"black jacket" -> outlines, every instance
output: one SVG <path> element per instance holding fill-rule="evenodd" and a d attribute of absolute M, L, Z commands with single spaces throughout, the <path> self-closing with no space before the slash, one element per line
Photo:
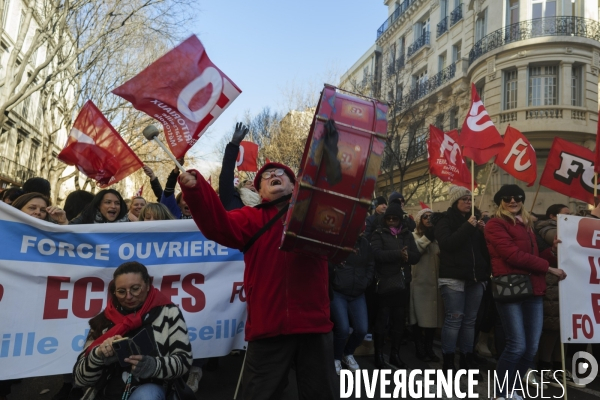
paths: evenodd
<path fill-rule="evenodd" d="M 390 230 L 387 228 L 379 228 L 372 234 L 371 245 L 375 260 L 375 266 L 378 276 L 384 278 L 397 274 L 400 267 L 404 268 L 405 283 L 411 282 L 411 270 L 410 266 L 419 262 L 421 255 L 417 247 L 413 236 L 409 229 L 405 227 L 396 235 L 392 235 Z M 401 251 L 406 245 L 408 253 L 408 262 L 403 261 Z"/>
<path fill-rule="evenodd" d="M 439 278 L 450 278 L 468 281 L 485 281 L 489 279 L 490 271 L 489 255 L 483 232 L 469 223 L 470 214 L 465 217 L 457 209 L 449 208 L 445 213 L 435 213 L 432 221 L 435 227 L 435 236 L 440 248 L 440 261 Z"/>
<path fill-rule="evenodd" d="M 355 246 L 356 253 L 351 253 L 343 263 L 339 264 L 335 264 L 329 263 L 329 269 L 330 285 L 333 290 L 337 292 L 348 296 L 357 297 L 364 293 L 366 289 L 373 280 L 375 264 L 373 255 L 369 241 L 362 235 L 360 235 Z"/>
<path fill-rule="evenodd" d="M 239 146 L 231 143 L 227 144 L 224 155 L 221 172 L 219 176 L 219 197 L 224 207 L 228 211 L 244 207 L 244 203 L 242 201 L 238 191 L 236 189 L 234 183 L 234 172 L 236 160 L 239 152 Z"/>

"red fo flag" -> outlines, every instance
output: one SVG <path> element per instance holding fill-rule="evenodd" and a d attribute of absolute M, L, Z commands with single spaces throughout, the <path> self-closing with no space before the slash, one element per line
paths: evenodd
<path fill-rule="evenodd" d="M 421 208 L 422 209 L 430 209 L 430 207 L 423 202 L 421 201 L 419 201 Z"/>
<path fill-rule="evenodd" d="M 143 195 L 143 189 L 144 185 L 142 185 L 139 190 L 135 193 L 133 197 L 135 198 L 136 197 L 142 197 Z"/>
<path fill-rule="evenodd" d="M 463 148 L 463 155 L 470 158 L 478 165 L 484 164 L 495 155 L 504 147 L 504 143 L 498 131 L 494 125 L 478 95 L 474 84 L 472 84 L 471 106 L 463 124 L 459 139 L 459 143 Z"/>
<path fill-rule="evenodd" d="M 137 109 L 160 121 L 163 126 L 168 145 L 176 158 L 181 158 L 196 142 L 204 132 L 237 97 L 242 92 L 226 75 L 211 62 L 202 44 L 196 36 L 192 36 L 160 58 L 133 78 L 114 90 L 113 93 L 129 101 Z"/>
<path fill-rule="evenodd" d="M 596 173 L 600 173 L 600 110 L 598 114 L 597 130 L 596 145 L 595 149 L 594 166 L 594 172 Z"/>
<path fill-rule="evenodd" d="M 590 150 L 582 146 L 577 145 L 560 138 L 555 138 L 549 153 L 544 171 L 539 184 L 560 193 L 581 200 L 593 205 L 594 203 L 593 193 L 594 181 L 594 153 Z"/>
<path fill-rule="evenodd" d="M 519 130 L 512 128 L 509 124 L 504 135 L 504 140 L 505 146 L 498 154 L 494 163 L 517 179 L 526 182 L 528 187 L 533 186 L 537 177 L 537 162 L 535 150 L 525 136 Z"/>
<path fill-rule="evenodd" d="M 238 156 L 236 162 L 236 166 L 239 172 L 240 171 L 257 172 L 258 170 L 257 162 L 258 154 L 258 145 L 254 143 L 247 141 L 242 141 L 239 148 Z"/>
<path fill-rule="evenodd" d="M 445 133 L 431 124 L 430 127 L 430 135 L 427 143 L 429 167 L 431 174 L 436 176 L 443 181 L 451 183 L 471 189 L 471 175 L 462 155 L 460 147 L 456 141 L 452 136 L 456 137 L 456 131 Z"/>
<path fill-rule="evenodd" d="M 96 180 L 98 186 L 103 188 L 118 182 L 143 166 L 141 161 L 122 138 L 92 101 L 87 101 L 77 117 L 70 132 L 66 145 L 58 155 L 58 159 L 69 165 L 75 165 L 77 169 L 90 178 Z"/>

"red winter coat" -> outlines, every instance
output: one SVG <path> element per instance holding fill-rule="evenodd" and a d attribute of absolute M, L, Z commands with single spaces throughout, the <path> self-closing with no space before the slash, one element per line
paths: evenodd
<path fill-rule="evenodd" d="M 249 341 L 271 337 L 283 334 L 327 333 L 332 330 L 333 325 L 330 319 L 328 284 L 328 267 L 326 259 L 292 252 L 279 251 L 283 230 L 283 221 L 277 221 L 253 244 L 245 254 L 244 288 L 247 300 L 247 320 L 245 330 L 245 339 Z M 184 199 L 189 207 L 196 224 L 207 238 L 227 247 L 241 250 L 254 235 L 259 230 L 279 212 L 275 205 L 259 209 L 247 206 L 227 212 L 214 190 L 204 179 L 201 174 L 196 171 L 197 184 L 193 189 L 181 185 Z"/>
<path fill-rule="evenodd" d="M 526 227 L 523 223 L 517 220 L 516 225 L 506 219 L 497 217 L 489 220 L 485 227 L 485 236 L 491 260 L 492 276 L 500 276 L 512 274 L 530 274 L 534 295 L 544 295 L 546 288 L 545 276 L 549 266 L 549 262 L 540 257 L 534 232 Z"/>

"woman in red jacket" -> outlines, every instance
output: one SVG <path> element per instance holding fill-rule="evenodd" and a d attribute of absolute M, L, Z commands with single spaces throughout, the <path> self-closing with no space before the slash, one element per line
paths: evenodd
<path fill-rule="evenodd" d="M 543 298 L 546 288 L 545 276 L 547 272 L 555 275 L 562 280 L 567 276 L 562 269 L 549 267 L 549 262 L 540 257 L 532 227 L 533 223 L 530 215 L 523 207 L 525 192 L 518 185 L 505 185 L 494 195 L 494 202 L 499 206 L 495 216 L 485 226 L 485 236 L 491 259 L 492 273 L 493 277 L 515 274 L 529 275 L 532 284 L 534 295 L 524 300 L 512 302 L 496 302 L 496 306 L 502 322 L 506 338 L 506 346 L 497 363 L 496 373 L 500 383 L 508 376 L 508 385 L 496 389 L 500 399 L 510 396 L 514 399 L 522 399 L 517 393 L 508 393 L 508 388 L 512 388 L 518 373 L 522 379 L 529 368 L 533 368 L 543 323 Z"/>

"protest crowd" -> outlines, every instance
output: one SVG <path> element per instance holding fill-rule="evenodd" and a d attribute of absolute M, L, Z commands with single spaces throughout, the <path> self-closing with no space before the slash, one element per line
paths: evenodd
<path fill-rule="evenodd" d="M 403 195 L 395 191 L 387 198 L 379 195 L 350 256 L 342 263 L 329 263 L 323 258 L 278 250 L 281 224 L 297 176 L 288 166 L 271 161 L 258 170 L 254 180 L 243 180 L 234 186 L 234 171 L 238 148 L 249 129 L 239 123 L 226 149 L 219 181 L 219 194 L 195 169 L 181 174 L 177 166 L 162 182 L 147 165 L 143 167 L 152 188 L 152 198 L 136 196 L 128 202 L 114 189 L 102 189 L 95 194 L 80 190 L 69 193 L 62 208 L 51 204 L 51 188 L 48 180 L 37 177 L 2 192 L 2 201 L 33 217 L 57 224 L 94 224 L 193 219 L 206 237 L 244 252 L 248 320 L 246 327 L 247 348 L 242 379 L 244 399 L 279 398 L 286 385 L 290 368 L 296 369 L 300 398 L 335 399 L 336 376 L 343 368 L 353 371 L 361 368 L 354 354 L 373 354 L 375 368 L 406 368 L 404 352 L 411 351 L 419 359 L 443 370 L 477 369 L 495 357 L 497 373 L 525 376 L 523 384 L 538 384 L 542 377 L 526 372 L 531 368 L 547 371 L 544 381 L 557 386 L 552 370 L 562 370 L 558 326 L 558 284 L 568 273 L 557 267 L 557 215 L 571 212 L 565 204 L 551 205 L 544 214 L 531 214 L 524 208 L 525 192 L 517 185 L 504 185 L 493 197 L 498 209 L 483 212 L 473 206 L 473 193 L 463 186 L 451 185 L 448 189 L 449 209 L 437 213 L 424 204 L 415 216 L 407 214 Z M 101 313 L 89 321 L 90 331 L 83 350 L 54 400 L 87 398 L 104 399 L 137 399 L 172 398 L 171 381 L 182 377 L 191 391 L 197 391 L 203 368 L 215 369 L 219 359 L 206 359 L 192 353 L 186 325 L 180 310 L 150 284 L 147 268 L 136 260 L 117 267 L 109 291 L 112 299 Z M 490 278 L 520 273 L 529 274 L 534 295 L 518 302 L 495 302 Z M 155 354 L 129 356 L 124 365 L 119 362 L 112 343 L 141 332 L 150 333 L 159 351 Z M 8 397 L 15 380 L 0 381 L 0 400 Z M 595 207 L 587 217 L 600 219 L 600 207 Z M 580 349 L 582 345 L 568 345 L 569 355 Z M 567 370 L 566 384 L 578 387 Z M 503 393 L 504 398 L 520 399 L 518 393 Z M 435 339 L 441 342 L 441 350 L 434 347 Z"/>

